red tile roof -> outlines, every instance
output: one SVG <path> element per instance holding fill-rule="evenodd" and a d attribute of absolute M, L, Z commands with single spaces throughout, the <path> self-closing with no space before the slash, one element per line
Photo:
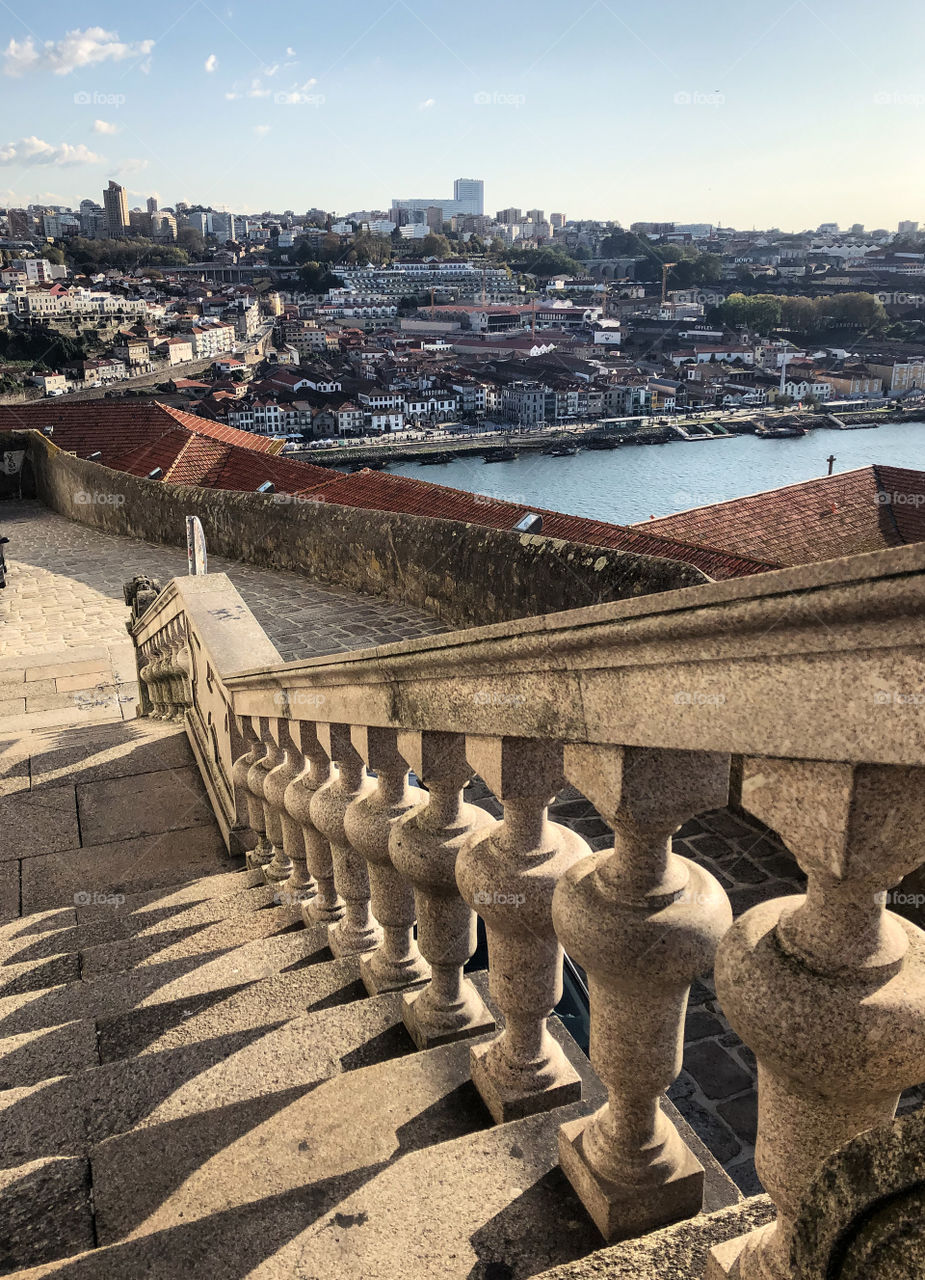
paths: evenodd
<path fill-rule="evenodd" d="M 871 466 L 795 484 L 637 524 L 633 528 L 649 533 L 727 548 L 732 553 L 789 566 L 825 560 L 925 540 L 925 472 L 902 468 Z"/>
<path fill-rule="evenodd" d="M 661 537 L 632 528 L 503 501 L 412 478 L 366 470 L 347 476 L 340 476 L 307 491 L 313 499 L 376 510 L 393 511 L 478 524 L 512 530 L 527 510 L 543 515 L 542 533 L 548 536 L 647 555 L 684 561 L 695 566 L 712 578 L 720 579 L 759 573 L 778 566 L 771 562 L 729 554 L 718 548 L 691 544 L 676 538 Z"/>

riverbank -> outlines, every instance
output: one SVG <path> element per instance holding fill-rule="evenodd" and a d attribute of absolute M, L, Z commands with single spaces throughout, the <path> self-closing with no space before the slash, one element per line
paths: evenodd
<path fill-rule="evenodd" d="M 441 465 L 420 466 L 415 460 L 390 466 L 392 472 L 514 502 L 526 508 L 541 507 L 621 524 L 629 524 L 802 481 L 827 474 L 829 457 L 835 455 L 834 472 L 839 473 L 875 463 L 925 470 L 925 423 L 920 415 L 915 421 L 842 431 L 821 427 L 794 438 L 762 439 L 752 434 L 736 434 L 717 447 L 676 439 L 656 449 L 619 447 L 602 453 L 583 450 L 573 457 L 549 458 L 536 451 L 526 452 L 515 460 L 487 466 L 479 457 L 457 457 Z"/>

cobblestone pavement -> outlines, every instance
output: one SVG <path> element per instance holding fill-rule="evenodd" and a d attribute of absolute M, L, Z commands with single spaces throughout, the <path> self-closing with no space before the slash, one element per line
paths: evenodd
<path fill-rule="evenodd" d="M 33 502 L 0 502 L 0 530 L 12 540 L 6 549 L 10 570 L 7 589 L 0 593 L 0 656 L 73 648 L 125 639 L 126 610 L 121 585 L 139 572 L 165 581 L 188 571 L 185 550 L 99 532 L 72 522 Z M 447 627 L 422 611 L 312 581 L 294 572 L 261 568 L 212 556 L 208 565 L 213 572 L 226 572 L 285 660 L 342 652 L 445 631 Z"/>

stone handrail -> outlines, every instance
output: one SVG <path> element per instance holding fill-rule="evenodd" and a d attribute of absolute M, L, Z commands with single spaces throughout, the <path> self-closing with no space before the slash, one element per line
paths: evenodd
<path fill-rule="evenodd" d="M 920 831 L 925 803 L 925 546 L 911 547 L 286 665 L 254 646 L 253 620 L 224 576 L 174 581 L 135 625 L 145 680 L 155 705 L 184 711 L 200 764 L 220 774 L 223 829 L 257 833 L 250 860 L 302 898 L 305 921 L 327 920 L 334 954 L 359 953 L 368 990 L 404 990 L 405 1023 L 421 1047 L 491 1029 L 491 1015 L 461 970 L 474 948 L 474 911 L 483 917 L 488 938 L 490 992 L 504 1019 L 502 1032 L 471 1047 L 472 1079 L 498 1122 L 579 1097 L 581 1085 L 546 1022 L 562 991 L 563 946 L 589 975 L 592 1060 L 609 1093 L 602 1110 L 560 1128 L 560 1164 L 607 1240 L 625 1238 L 700 1211 L 704 1171 L 658 1103 L 682 1066 L 684 1016 L 691 981 L 715 964 L 718 993 L 729 1020 L 757 1056 L 759 1075 L 758 1171 L 779 1210 L 776 1223 L 713 1252 L 707 1275 L 787 1280 L 802 1199 L 826 1157 L 862 1131 L 891 1122 L 901 1089 L 925 1080 L 925 933 L 886 909 L 887 891 L 925 861 Z M 733 756 L 741 804 L 781 834 L 809 878 L 807 895 L 766 901 L 735 920 L 722 887 L 702 867 L 671 852 L 671 835 L 689 817 L 727 802 Z M 547 820 L 547 803 L 567 780 L 593 802 L 614 831 L 614 848 L 594 854 L 576 834 Z M 499 823 L 462 802 L 463 786 L 477 771 L 504 806 Z M 222 719 L 227 741 L 209 754 L 197 742 Z M 408 787 L 412 767 L 428 791 Z"/>

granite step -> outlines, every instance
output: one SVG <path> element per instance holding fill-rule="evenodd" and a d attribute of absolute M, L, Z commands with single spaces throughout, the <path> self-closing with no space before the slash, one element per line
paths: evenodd
<path fill-rule="evenodd" d="M 152 963 L 124 973 L 104 974 L 40 990 L 0 997 L 0 1038 L 87 1018 L 105 1021 L 130 1012 L 136 1013 L 166 1005 L 184 1005 L 191 1009 L 198 1003 L 283 973 L 324 963 L 330 960 L 325 926 L 315 926 L 294 932 L 248 942 L 232 949 L 188 955 L 163 963 Z"/>
<path fill-rule="evenodd" d="M 106 1063 L 242 1032 L 259 1033 L 307 1012 L 338 1007 L 366 996 L 356 959 L 349 957 L 315 964 L 290 972 L 279 973 L 242 987 L 236 986 L 98 1018 L 88 1016 L 57 1025 L 42 1025 L 0 1038 L 0 1089 L 20 1088 Z"/>
<path fill-rule="evenodd" d="M 84 908 L 37 913 L 0 927 L 0 966 L 12 963 L 41 960 L 91 947 L 173 928 L 200 927 L 247 914 L 278 903 L 279 889 L 264 882 L 250 883 L 250 877 L 257 873 L 231 873 L 238 885 L 234 891 L 228 885 L 213 896 L 204 897 L 199 881 L 191 897 L 187 897 L 188 886 L 140 894 L 136 903 L 89 909 L 90 919 L 82 919 Z"/>
<path fill-rule="evenodd" d="M 413 1052 L 415 1047 L 402 1022 L 400 996 L 390 993 L 291 1018 L 281 1024 L 229 1031 L 208 1039 L 95 1066 L 23 1087 L 0 1091 L 0 1123 L 4 1136 L 0 1152 L 0 1167 L 10 1167 L 40 1158 L 86 1155 L 95 1144 L 141 1125 L 162 1124 L 276 1095 L 288 1097 L 295 1090 L 306 1090 L 335 1075 Z"/>
<path fill-rule="evenodd" d="M 255 1280 L 317 1280 L 335 1273 L 344 1280 L 480 1280 L 531 1277 L 558 1264 L 594 1259 L 601 1246 L 600 1236 L 558 1167 L 556 1137 L 560 1124 L 598 1108 L 605 1094 L 586 1060 L 556 1019 L 551 1028 L 583 1078 L 583 1100 L 524 1119 L 494 1126 L 469 1080 L 469 1043 L 457 1043 L 374 1064 L 328 1078 L 312 1089 L 296 1088 L 171 1118 L 156 1112 L 128 1132 L 105 1140 L 89 1150 L 98 1248 L 19 1273 L 21 1280 L 54 1276 L 62 1280 L 184 1280 L 195 1274 Z M 715 1176 L 715 1162 L 708 1174 L 706 1209 L 712 1213 L 737 1194 Z"/>

